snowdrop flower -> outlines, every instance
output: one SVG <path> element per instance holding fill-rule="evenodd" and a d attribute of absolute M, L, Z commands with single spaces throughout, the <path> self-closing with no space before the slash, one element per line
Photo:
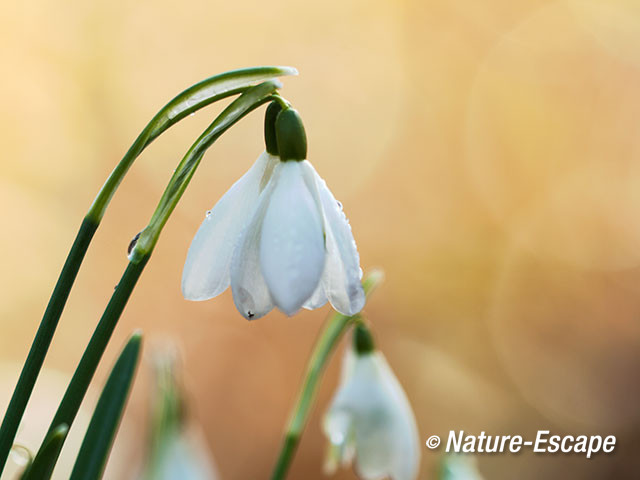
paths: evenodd
<path fill-rule="evenodd" d="M 325 466 L 327 473 L 334 473 L 338 466 L 349 466 L 355 457 L 357 474 L 364 480 L 376 480 L 388 478 L 395 480 L 412 480 L 417 477 L 420 458 L 420 443 L 415 418 L 404 391 L 381 353 L 375 349 L 370 334 L 364 325 L 358 325 L 355 330 L 353 348 L 347 351 L 343 365 L 341 384 L 323 421 L 323 430 L 329 441 L 327 460 Z"/>
<path fill-rule="evenodd" d="M 230 284 L 236 307 L 246 319 L 256 319 L 266 314 L 275 306 L 288 315 L 292 315 L 302 308 L 313 309 L 324 305 L 328 300 L 337 311 L 351 316 L 362 309 L 365 299 L 361 283 L 362 274 L 358 253 L 351 229 L 340 204 L 306 158 L 306 137 L 300 117 L 294 109 L 282 108 L 275 102 L 268 108 L 265 123 L 266 150 L 245 175 L 232 186 L 207 215 L 191 244 L 183 270 L 182 293 L 188 300 L 205 300 L 220 295 Z"/>

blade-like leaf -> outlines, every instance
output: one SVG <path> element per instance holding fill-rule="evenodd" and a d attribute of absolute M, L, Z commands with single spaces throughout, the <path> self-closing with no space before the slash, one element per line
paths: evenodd
<path fill-rule="evenodd" d="M 86 433 L 74 466 L 70 480 L 96 480 L 101 478 L 123 413 L 138 362 L 142 338 L 141 333 L 137 332 L 131 336 L 111 372 L 99 399 Z"/>
<path fill-rule="evenodd" d="M 68 432 L 68 427 L 65 423 L 57 427 L 50 432 L 44 442 L 42 447 L 33 460 L 21 476 L 21 480 L 47 480 L 51 477 L 61 449 Z"/>

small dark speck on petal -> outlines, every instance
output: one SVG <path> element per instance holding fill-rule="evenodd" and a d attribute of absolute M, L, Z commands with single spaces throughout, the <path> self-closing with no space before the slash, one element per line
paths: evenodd
<path fill-rule="evenodd" d="M 247 315 L 249 319 L 250 319 L 254 317 L 254 313 L 250 312 L 252 311 L 247 311 Z"/>

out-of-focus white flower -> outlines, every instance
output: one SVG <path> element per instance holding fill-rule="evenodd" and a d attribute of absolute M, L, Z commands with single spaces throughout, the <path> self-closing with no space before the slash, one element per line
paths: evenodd
<path fill-rule="evenodd" d="M 406 395 L 382 354 L 374 349 L 372 342 L 358 342 L 356 337 L 353 349 L 347 350 L 343 365 L 341 384 L 323 421 L 323 429 L 329 441 L 325 470 L 331 474 L 340 466 L 348 466 L 355 459 L 357 474 L 365 480 L 378 480 L 388 478 L 395 480 L 412 480 L 417 477 L 420 459 L 420 443 L 415 418 Z M 356 331 L 353 336 L 370 334 Z"/>
<path fill-rule="evenodd" d="M 191 244 L 183 270 L 182 293 L 188 300 L 205 300 L 219 295 L 231 284 L 235 306 L 246 319 L 256 319 L 266 314 L 275 306 L 290 316 L 302 308 L 315 309 L 329 301 L 336 310 L 349 316 L 359 312 L 365 300 L 361 284 L 362 275 L 357 248 L 348 222 L 339 203 L 310 163 L 306 159 L 306 141 L 302 124 L 295 110 L 287 109 L 278 114 L 276 125 L 278 137 L 279 156 L 265 152 L 258 159 L 251 169 L 232 186 L 207 215 Z"/>
<path fill-rule="evenodd" d="M 145 478 L 149 480 L 214 480 L 218 478 L 208 452 L 203 448 L 204 442 L 192 433 L 175 431 L 165 439 L 152 470 L 153 473 Z"/>
<path fill-rule="evenodd" d="M 454 454 L 448 454 L 443 457 L 438 478 L 441 480 L 484 480 L 477 468 L 477 463 L 476 458 L 468 455 Z"/>
<path fill-rule="evenodd" d="M 212 455 L 208 450 L 199 426 L 185 418 L 185 404 L 177 365 L 178 359 L 178 352 L 174 344 L 169 343 L 159 347 L 154 356 L 154 362 L 156 377 L 156 386 L 153 398 L 153 410 L 149 452 L 141 479 L 146 480 L 215 480 L 219 478 Z"/>

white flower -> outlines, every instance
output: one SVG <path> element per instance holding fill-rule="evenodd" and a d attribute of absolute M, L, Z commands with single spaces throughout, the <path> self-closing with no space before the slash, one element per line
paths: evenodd
<path fill-rule="evenodd" d="M 182 290 L 184 297 L 190 300 L 204 300 L 215 297 L 231 286 L 234 302 L 240 313 L 248 319 L 256 319 L 266 314 L 275 306 L 290 316 L 303 307 L 313 309 L 324 305 L 328 299 L 335 309 L 346 315 L 352 315 L 360 311 L 364 304 L 359 257 L 349 224 L 341 207 L 323 181 L 308 161 L 281 161 L 278 157 L 264 152 L 248 172 L 233 185 L 207 215 L 191 244 L 183 271 Z"/>
<path fill-rule="evenodd" d="M 327 473 L 332 473 L 340 466 L 348 466 L 355 459 L 357 473 L 363 480 L 378 480 L 388 478 L 395 480 L 412 480 L 417 477 L 420 459 L 420 443 L 415 418 L 404 391 L 381 353 L 375 350 L 364 353 L 358 353 L 350 349 L 346 354 L 343 366 L 341 384 L 323 421 L 323 429 L 329 441 L 327 460 L 325 467 Z"/>

